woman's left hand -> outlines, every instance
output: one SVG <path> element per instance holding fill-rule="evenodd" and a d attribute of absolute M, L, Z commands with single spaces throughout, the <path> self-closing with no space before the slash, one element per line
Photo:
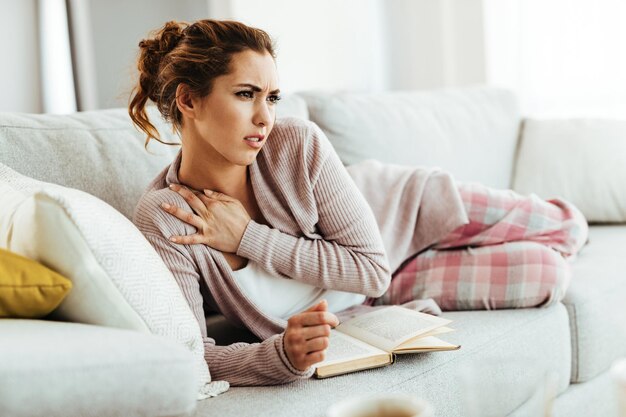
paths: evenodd
<path fill-rule="evenodd" d="M 170 240 L 179 244 L 204 244 L 222 252 L 236 253 L 246 228 L 251 218 L 240 201 L 236 199 L 221 193 L 204 190 L 205 194 L 197 194 L 182 185 L 171 184 L 170 189 L 179 193 L 188 203 L 194 212 L 189 212 L 178 207 L 163 203 L 162 208 L 182 221 L 196 227 L 197 233 L 185 236 L 170 236 Z"/>

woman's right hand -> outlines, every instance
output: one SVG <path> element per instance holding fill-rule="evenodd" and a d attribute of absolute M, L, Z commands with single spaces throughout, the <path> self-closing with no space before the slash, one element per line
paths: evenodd
<path fill-rule="evenodd" d="M 335 327 L 340 323 L 334 314 L 327 311 L 328 306 L 326 300 L 323 300 L 303 312 L 295 315 L 290 318 L 284 336 L 284 346 L 285 352 L 292 366 L 300 371 L 304 371 L 312 365 L 319 362 L 323 361 L 325 357 L 325 352 L 329 345 L 329 337 L 331 328 Z"/>

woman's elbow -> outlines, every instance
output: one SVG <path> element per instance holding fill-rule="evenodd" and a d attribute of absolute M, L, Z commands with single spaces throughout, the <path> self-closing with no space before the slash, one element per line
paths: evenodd
<path fill-rule="evenodd" d="M 382 296 L 387 290 L 390 284 L 391 280 L 391 274 L 388 267 L 385 265 L 375 265 L 375 269 L 372 275 L 370 290 L 368 291 L 367 296 L 377 298 Z"/>

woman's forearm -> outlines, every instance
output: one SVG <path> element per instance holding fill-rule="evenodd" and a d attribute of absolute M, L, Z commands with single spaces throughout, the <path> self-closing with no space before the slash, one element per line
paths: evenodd
<path fill-rule="evenodd" d="M 384 252 L 356 246 L 352 247 L 321 239 L 298 238 L 267 226 L 251 221 L 248 226 L 240 244 L 237 254 L 261 264 L 268 272 L 282 275 L 321 288 L 359 293 L 374 297 L 381 296 L 389 285 L 390 275 Z"/>
<path fill-rule="evenodd" d="M 299 371 L 290 364 L 283 347 L 283 333 L 271 337 L 260 343 L 249 344 L 245 343 L 237 343 L 227 346 L 215 346 L 213 339 L 205 338 L 205 357 L 213 380 L 227 380 L 231 386 L 250 386 L 282 384 L 309 377 L 314 373 L 314 367 L 304 371 Z"/>

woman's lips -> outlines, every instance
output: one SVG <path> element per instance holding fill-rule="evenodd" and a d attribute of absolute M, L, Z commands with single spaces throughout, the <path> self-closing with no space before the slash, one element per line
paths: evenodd
<path fill-rule="evenodd" d="M 248 136 L 244 138 L 244 140 L 250 147 L 255 148 L 257 149 L 262 147 L 263 145 L 264 135 L 251 135 L 253 136 Z"/>

